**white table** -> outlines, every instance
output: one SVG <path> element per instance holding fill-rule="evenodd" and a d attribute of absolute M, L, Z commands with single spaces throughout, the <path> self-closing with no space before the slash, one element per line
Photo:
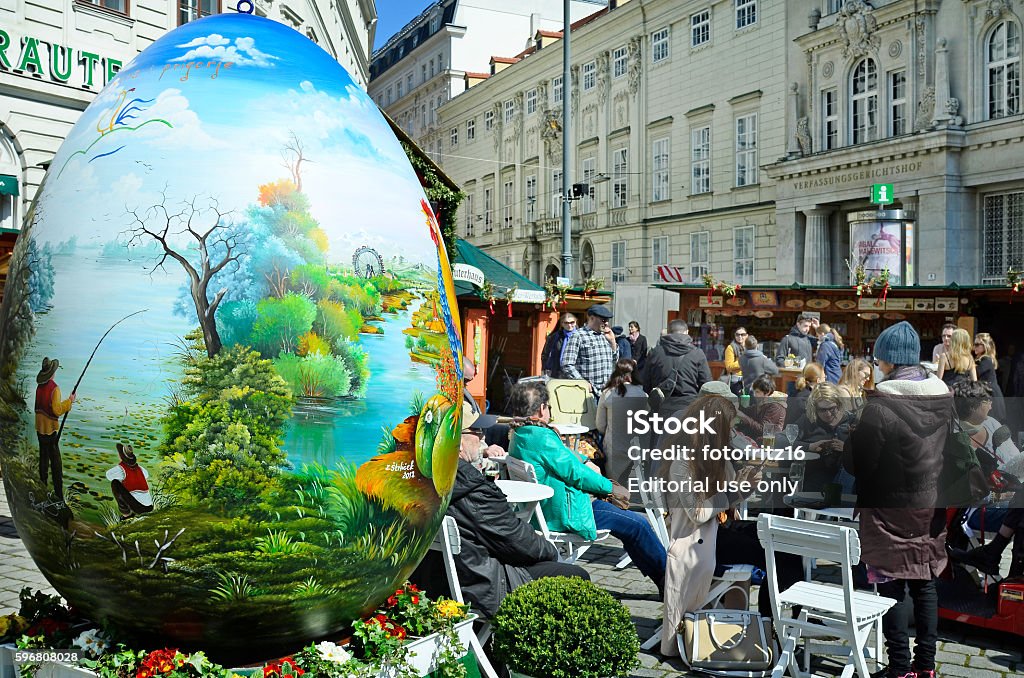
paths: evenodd
<path fill-rule="evenodd" d="M 496 485 L 505 495 L 509 503 L 517 506 L 516 515 L 526 522 L 529 522 L 539 502 L 552 497 L 554 493 L 552 488 L 544 484 L 521 481 L 499 479 L 494 481 Z"/>

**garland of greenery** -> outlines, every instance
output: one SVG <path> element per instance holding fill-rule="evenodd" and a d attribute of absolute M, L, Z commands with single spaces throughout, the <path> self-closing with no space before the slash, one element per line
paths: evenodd
<path fill-rule="evenodd" d="M 451 190 L 437 175 L 434 169 L 420 153 L 415 152 L 413 148 L 403 141 L 402 146 L 418 176 L 425 185 L 425 191 L 428 201 L 437 208 L 441 231 L 444 238 L 449 261 L 454 261 L 456 253 L 457 229 L 457 211 L 461 202 L 465 197 L 464 193 Z"/>
<path fill-rule="evenodd" d="M 1007 272 L 1007 285 L 1010 287 L 1011 291 L 1010 303 L 1012 304 L 1014 295 L 1022 291 L 1022 287 L 1024 287 L 1024 277 L 1022 277 L 1022 272 L 1010 267 Z"/>

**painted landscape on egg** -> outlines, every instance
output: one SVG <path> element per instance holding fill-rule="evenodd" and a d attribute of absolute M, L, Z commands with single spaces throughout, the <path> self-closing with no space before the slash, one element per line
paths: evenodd
<path fill-rule="evenodd" d="M 43 573 L 70 603 L 131 638 L 161 638 L 229 656 L 253 648 L 268 652 L 333 633 L 380 602 L 420 563 L 443 516 L 457 467 L 461 409 L 461 354 L 454 294 L 440 229 L 403 150 L 372 102 L 325 52 L 293 30 L 255 16 L 221 15 L 184 25 L 142 52 L 89 106 L 54 159 L 15 251 L 3 305 L 0 371 L 0 463 L 18 530 Z"/>

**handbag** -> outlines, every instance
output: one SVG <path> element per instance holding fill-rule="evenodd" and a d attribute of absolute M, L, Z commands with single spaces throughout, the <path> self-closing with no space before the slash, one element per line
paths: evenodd
<path fill-rule="evenodd" d="M 764 672 L 772 669 L 779 653 L 775 643 L 770 619 L 762 618 L 759 613 L 746 610 L 711 609 L 685 613 L 677 633 L 677 642 L 681 655 L 691 669 L 699 671 L 729 671 Z"/>
<path fill-rule="evenodd" d="M 631 503 L 631 494 L 630 490 L 616 481 L 612 480 L 612 492 L 604 499 L 618 508 L 629 511 Z"/>

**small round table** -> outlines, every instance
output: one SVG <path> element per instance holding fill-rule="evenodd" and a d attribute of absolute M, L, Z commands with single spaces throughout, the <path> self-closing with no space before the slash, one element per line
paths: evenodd
<path fill-rule="evenodd" d="M 538 503 L 553 496 L 554 491 L 550 486 L 531 482 L 499 479 L 494 481 L 496 486 L 504 493 L 509 504 L 514 504 L 519 507 L 514 513 L 528 523 Z"/>

